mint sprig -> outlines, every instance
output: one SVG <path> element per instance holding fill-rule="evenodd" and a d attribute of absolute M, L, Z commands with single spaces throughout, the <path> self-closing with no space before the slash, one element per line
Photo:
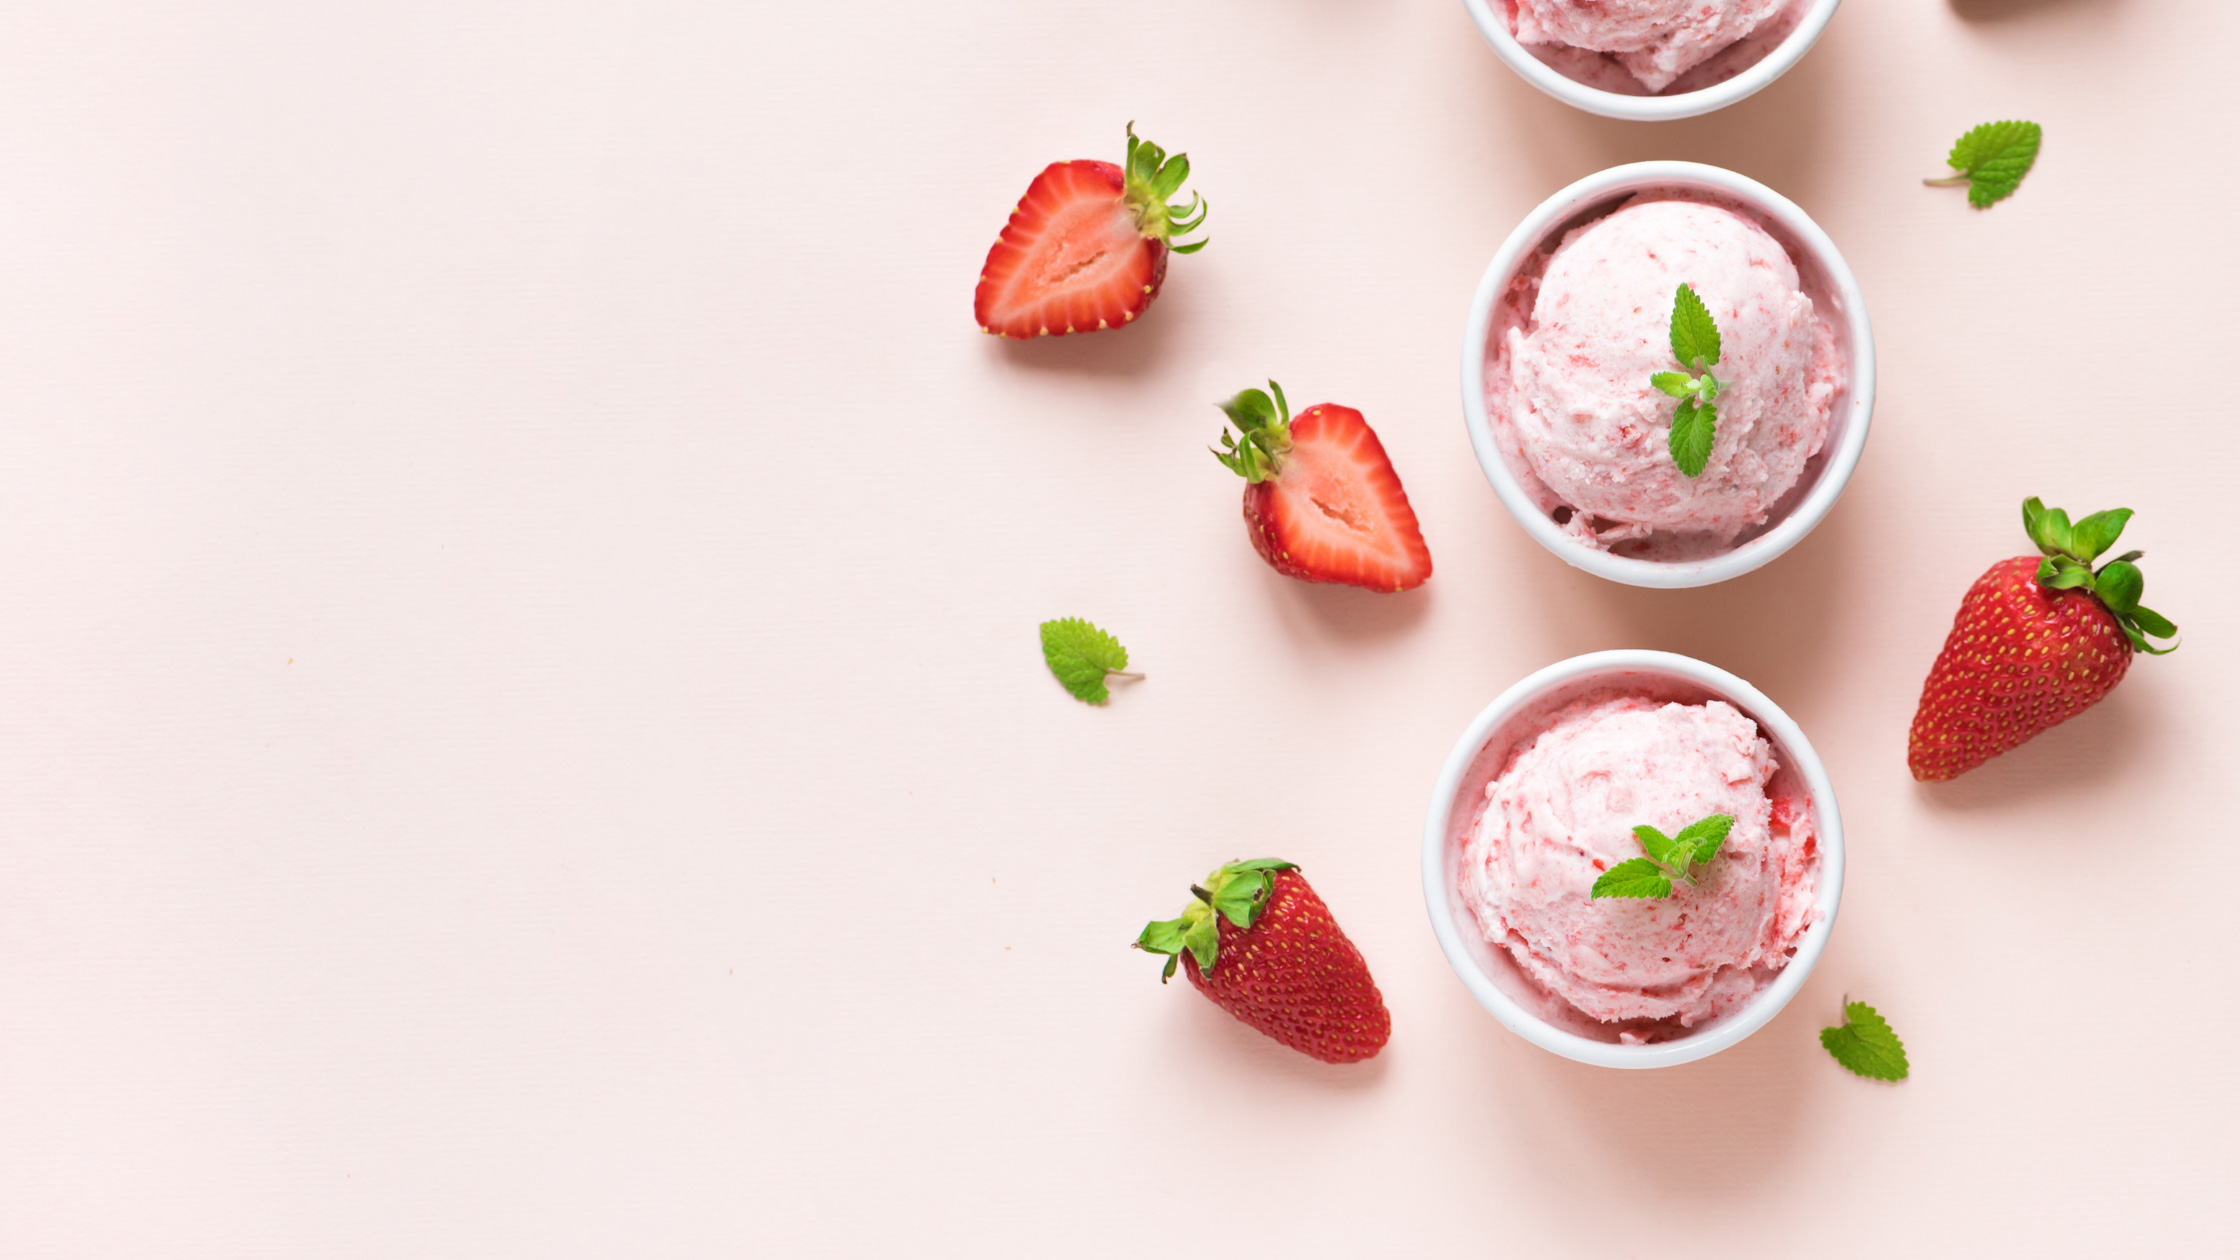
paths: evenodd
<path fill-rule="evenodd" d="M 1114 637 L 1084 619 L 1066 618 L 1043 622 L 1040 627 L 1041 642 L 1047 666 L 1071 695 L 1086 703 L 1103 705 L 1110 696 L 1106 681 L 1108 675 L 1140 680 L 1142 674 L 1125 672 L 1128 661 L 1128 651 Z"/>
<path fill-rule="evenodd" d="M 2034 122 L 2011 120 L 1982 124 L 1968 131 L 1953 145 L 1947 162 L 1958 174 L 1923 181 L 1928 186 L 1947 186 L 1966 182 L 1970 204 L 1981 210 L 2012 195 L 2034 164 L 2042 142 L 2042 127 Z"/>
<path fill-rule="evenodd" d="M 2116 619 L 2135 648 L 2150 654 L 2166 654 L 2177 647 L 2154 647 L 2147 638 L 2175 638 L 2178 628 L 2162 615 L 2141 605 L 2145 577 L 2135 563 L 2145 552 L 2130 550 L 2096 571 L 2092 563 L 2116 543 L 2134 512 L 2127 508 L 2098 512 L 2072 523 L 2064 509 L 2047 509 L 2036 496 L 2023 502 L 2025 530 L 2043 554 L 2035 579 L 2053 590 L 2084 589 L 2094 594 Z"/>
<path fill-rule="evenodd" d="M 1605 871 L 1593 884 L 1589 899 L 1615 898 L 1658 899 L 1671 897 L 1675 881 L 1692 886 L 1696 883 L 1690 868 L 1709 862 L 1721 847 L 1735 821 L 1731 815 L 1716 814 L 1687 825 L 1677 836 L 1667 837 L 1653 826 L 1639 825 L 1632 830 L 1648 857 L 1624 860 Z"/>
<path fill-rule="evenodd" d="M 1878 1012 L 1865 1002 L 1846 1002 L 1844 1024 L 1821 1030 L 1820 1039 L 1825 1049 L 1847 1070 L 1864 1077 L 1893 1082 L 1907 1078 L 1910 1068 L 1902 1041 Z"/>
<path fill-rule="evenodd" d="M 1682 472 L 1691 478 L 1702 475 L 1715 440 L 1717 412 L 1713 402 L 1722 384 L 1707 370 L 1719 361 L 1721 350 L 1720 332 L 1707 307 L 1689 285 L 1683 283 L 1677 287 L 1669 335 L 1673 355 L 1687 371 L 1653 373 L 1651 385 L 1679 400 L 1667 446 Z"/>

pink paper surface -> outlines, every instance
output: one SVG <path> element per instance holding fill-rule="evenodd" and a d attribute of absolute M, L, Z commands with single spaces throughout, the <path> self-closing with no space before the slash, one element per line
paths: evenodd
<path fill-rule="evenodd" d="M 1253 1249 L 1289 1256 L 2222 1255 L 2240 1248 L 2228 798 L 2240 737 L 2227 481 L 2240 460 L 2228 129 L 2240 6 L 2209 0 L 1861 0 L 1780 83 L 1711 118 L 1636 126 L 1574 113 L 1505 70 L 1452 0 L 877 4 L 134 2 L 16 7 L 0 47 L 0 1129 L 0 1256 L 1149 1256 L 1245 1220 Z M 1506 517 L 1469 452 L 1459 403 L 1461 325 L 1479 274 L 1516 221 L 1571 179 L 1649 157 L 1729 165 L 1796 199 L 1841 245 L 1869 298 L 1882 362 L 1873 435 L 1845 499 L 1814 535 L 1765 570 L 1709 591 L 1633 591 L 1571 571 Z M 1833 942 L 1797 1001 L 1739 1048 L 1665 1073 L 1617 1075 L 1537 1051 L 1476 1007 L 1436 949 L 1421 902 L 1419 834 L 1438 767 L 1472 714 L 1532 668 L 1615 646 L 1684 651 L 1751 679 L 1803 725 L 1840 793 L 1850 864 Z M 2092 713 L 1949 786 L 1916 787 L 1903 766 L 1906 722 L 1962 591 L 1990 563 L 2025 549 L 2017 504 L 2033 493 L 2075 512 L 2130 505 L 2153 605 L 2187 632 Z M 1174 263 L 1158 305 L 1127 331 L 1008 346 L 973 329 L 971 284 L 1009 208 L 1047 161 L 1118 157 L 1127 121 L 1193 160 L 1212 245 Z M 1219 861 L 1269 853 L 1299 861 L 1373 966 L 1395 1024 L 1378 1061 L 1330 1069 L 1256 1036 L 1125 946 Z M 1305 586 L 1270 572 L 1248 546 L 1212 400 L 1274 375 L 1294 401 L 1361 407 L 1396 461 L 1438 564 L 1424 590 L 1398 597 Z M 1967 126 L 2014 115 L 2046 125 L 2045 154 L 2017 197 L 1984 214 L 1921 182 Z M 1043 671 L 1034 625 L 1069 614 L 1110 627 L 1148 677 L 1091 710 Z M 1893 1088 L 1842 1073 L 1816 1043 L 1846 993 L 1876 1003 L 1907 1040 L 1915 1077 Z"/>

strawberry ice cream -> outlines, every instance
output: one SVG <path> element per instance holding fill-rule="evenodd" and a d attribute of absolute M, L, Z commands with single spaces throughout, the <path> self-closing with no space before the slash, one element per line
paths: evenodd
<path fill-rule="evenodd" d="M 1723 701 L 1669 703 L 1631 694 L 1605 694 L 1576 701 L 1556 712 L 1538 735 L 1520 747 L 1485 791 L 1485 804 L 1464 849 L 1460 892 L 1488 941 L 1507 950 L 1525 979 L 1630 1044 L 1658 1040 L 1729 1013 L 1758 992 L 1786 965 L 1812 919 L 1819 865 L 1809 804 L 1788 790 L 1769 743 L 1753 721 Z M 1735 820 L 1716 856 L 1664 899 L 1589 898 L 1601 872 L 1644 853 L 1632 829 L 1645 823 L 1669 835 L 1716 813 Z"/>
<path fill-rule="evenodd" d="M 1512 29 L 1519 42 L 1605 54 L 1651 94 L 1664 90 L 1690 71 L 1769 25 L 1790 5 L 1790 0 L 1509 0 Z"/>
<path fill-rule="evenodd" d="M 1505 300 L 1506 318 L 1488 350 L 1488 412 L 1498 443 L 1527 486 L 1573 537 L 1588 546 L 1651 559 L 1691 559 L 1730 549 L 1744 533 L 1767 522 L 1827 440 L 1833 406 L 1847 373 L 1833 328 L 1808 295 L 1792 256 L 1758 222 L 1733 209 L 1701 201 L 1642 197 L 1572 233 L 1519 277 Z M 1650 382 L 1653 375 L 1678 369 L 1669 337 L 1677 287 L 1685 283 L 1700 296 L 1717 324 L 1723 349 L 1711 372 L 1718 380 L 1715 441 L 1700 476 L 1685 475 L 1668 448 L 1677 403 Z"/>

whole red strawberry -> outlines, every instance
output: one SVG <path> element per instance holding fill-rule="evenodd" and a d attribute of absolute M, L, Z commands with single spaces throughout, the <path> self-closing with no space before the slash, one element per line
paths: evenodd
<path fill-rule="evenodd" d="M 1194 192 L 1188 206 L 1169 207 L 1191 169 L 1186 154 L 1168 158 L 1162 148 L 1137 138 L 1129 125 L 1124 166 L 1092 160 L 1053 163 L 1033 180 L 989 253 L 974 296 L 975 317 L 983 331 L 1015 339 L 1116 328 L 1134 320 L 1153 301 L 1163 281 L 1169 253 L 1189 254 L 1203 247 L 1205 240 L 1175 245 L 1170 240 L 1203 224 L 1206 208 Z"/>
<path fill-rule="evenodd" d="M 1135 947 L 1169 956 L 1161 981 L 1171 977 L 1186 952 L 1193 962 L 1186 970 L 1193 985 L 1231 1015 L 1287 1046 L 1329 1063 L 1353 1063 L 1375 1056 L 1390 1037 L 1390 1017 L 1363 958 L 1294 864 L 1274 858 L 1225 864 L 1192 891 L 1195 897 L 1180 918 L 1148 924 Z"/>
<path fill-rule="evenodd" d="M 2147 639 L 2174 637 L 2176 626 L 2138 602 L 2144 590 L 2138 550 L 2126 553 L 2095 571 L 2091 564 L 2118 539 L 2132 514 L 2129 508 L 2097 513 L 2071 524 L 2064 510 L 2047 509 L 2034 496 L 2023 504 L 2025 528 L 2043 555 L 2016 557 L 1993 565 L 1968 591 L 1923 690 L 1909 736 L 1909 766 L 1917 781 L 1948 781 L 2093 706 L 2122 680 L 2136 651 L 2166 654 Z"/>
<path fill-rule="evenodd" d="M 1274 397 L 1252 388 L 1219 405 L 1240 431 L 1234 438 L 1223 429 L 1223 449 L 1213 451 L 1222 464 L 1246 479 L 1242 509 L 1255 550 L 1278 572 L 1312 582 L 1332 582 L 1391 592 L 1419 587 L 1432 573 L 1432 559 L 1407 496 L 1379 439 L 1358 410 L 1334 404 L 1317 404 L 1293 420 L 1279 384 L 1268 382 Z"/>

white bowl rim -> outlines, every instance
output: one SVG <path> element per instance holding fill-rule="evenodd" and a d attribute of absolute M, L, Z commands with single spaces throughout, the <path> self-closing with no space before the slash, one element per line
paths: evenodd
<path fill-rule="evenodd" d="M 1741 1042 L 1776 1016 L 1804 985 L 1825 947 L 1840 908 L 1845 862 L 1841 818 L 1834 791 L 1819 756 L 1793 720 L 1758 689 L 1725 670 L 1687 656 L 1649 650 L 1611 650 L 1575 656 L 1544 667 L 1511 686 L 1477 715 L 1450 752 L 1435 786 L 1425 827 L 1422 857 L 1424 891 L 1433 931 L 1450 965 L 1472 996 L 1512 1032 L 1557 1055 L 1594 1066 L 1630 1069 L 1669 1067 L 1702 1059 Z M 1820 871 L 1814 919 L 1778 977 L 1733 1014 L 1685 1037 L 1643 1046 L 1597 1041 L 1548 1024 L 1492 983 L 1467 950 L 1461 933 L 1476 926 L 1458 924 L 1449 902 L 1448 830 L 1464 775 L 1499 725 L 1549 689 L 1587 677 L 1620 672 L 1654 672 L 1690 681 L 1736 704 L 1762 725 L 1790 757 L 1811 798 L 1820 853 Z"/>
<path fill-rule="evenodd" d="M 1616 582 L 1646 588 L 1673 589 L 1712 585 L 1753 571 L 1788 551 L 1831 511 L 1857 465 L 1871 425 L 1875 388 L 1875 350 L 1866 304 L 1855 277 L 1833 242 L 1798 205 L 1756 180 L 1716 166 L 1681 161 L 1649 161 L 1613 166 L 1572 183 L 1543 202 L 1512 231 L 1481 277 L 1466 323 L 1461 364 L 1465 426 L 1484 474 L 1511 515 L 1542 546 L 1571 565 Z M 1735 200 L 1773 221 L 1811 254 L 1842 307 L 1846 322 L 1849 404 L 1841 439 L 1828 454 L 1819 478 L 1788 515 L 1764 533 L 1724 553 L 1701 560 L 1669 562 L 1619 556 L 1587 546 L 1568 535 L 1539 507 L 1518 481 L 1494 440 L 1485 392 L 1486 347 L 1493 319 L 1513 272 L 1554 226 L 1595 202 L 1634 188 L 1696 187 Z"/>
<path fill-rule="evenodd" d="M 1811 6 L 1795 30 L 1761 60 L 1730 79 L 1700 90 L 1664 96 L 1636 96 L 1611 92 L 1574 81 L 1532 55 L 1513 35 L 1495 6 L 1500 0 L 1464 0 L 1464 6 L 1498 57 L 1518 75 L 1552 97 L 1592 114 L 1630 121 L 1669 121 L 1707 114 L 1740 101 L 1765 88 L 1800 61 L 1819 39 L 1842 0 L 1809 0 Z"/>

